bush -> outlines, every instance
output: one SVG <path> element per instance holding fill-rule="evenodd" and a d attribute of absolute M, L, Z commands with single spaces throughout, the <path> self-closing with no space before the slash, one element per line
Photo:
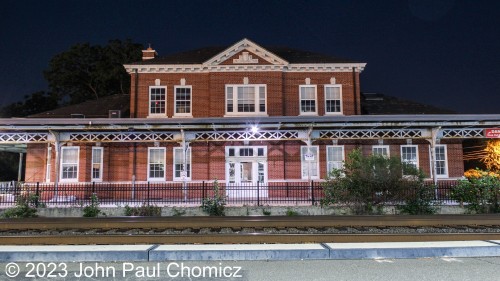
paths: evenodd
<path fill-rule="evenodd" d="M 154 205 L 149 205 L 145 203 L 144 203 L 139 207 L 129 207 L 127 204 L 125 207 L 125 216 L 161 216 L 161 207 Z"/>
<path fill-rule="evenodd" d="M 413 183 L 414 186 L 410 187 L 408 195 L 406 195 L 404 199 L 404 204 L 396 207 L 402 214 L 417 215 L 426 215 L 435 214 L 437 210 L 433 202 L 435 195 L 435 190 L 433 185 L 425 185 L 422 181 L 418 181 Z"/>
<path fill-rule="evenodd" d="M 287 208 L 286 215 L 287 216 L 298 216 L 299 214 L 298 212 L 289 208 Z"/>
<path fill-rule="evenodd" d="M 211 216 L 224 216 L 225 212 L 226 196 L 223 195 L 221 191 L 217 180 L 215 180 L 213 186 L 213 196 L 208 198 L 203 198 L 202 203 L 202 210 Z"/>
<path fill-rule="evenodd" d="M 38 217 L 37 212 L 37 207 L 43 207 L 43 204 L 39 204 L 39 196 L 34 194 L 30 195 L 31 194 L 22 194 L 16 198 L 16 206 L 12 208 L 7 209 L 2 215 L 2 217 L 7 218 L 29 218 Z"/>
<path fill-rule="evenodd" d="M 478 171 L 479 176 L 472 176 L 465 180 L 460 180 L 458 184 L 452 189 L 452 199 L 459 201 L 461 204 L 466 203 L 465 207 L 469 213 L 499 213 L 500 211 L 499 201 L 500 193 L 500 179 L 497 174 L 482 171 Z"/>
<path fill-rule="evenodd" d="M 83 217 L 98 217 L 100 213 L 101 214 L 105 215 L 104 214 L 100 209 L 99 207 L 99 203 L 97 195 L 94 192 L 91 197 L 91 204 L 84 207 L 83 210 Z"/>

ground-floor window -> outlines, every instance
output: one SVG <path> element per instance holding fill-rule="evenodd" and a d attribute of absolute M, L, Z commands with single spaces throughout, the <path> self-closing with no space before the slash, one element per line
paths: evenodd
<path fill-rule="evenodd" d="M 417 169 L 419 168 L 418 159 L 418 146 L 416 145 L 402 145 L 401 148 L 401 160 L 402 162 L 412 166 Z"/>
<path fill-rule="evenodd" d="M 301 169 L 302 179 L 319 179 L 319 161 L 318 156 L 319 146 L 301 146 Z"/>
<path fill-rule="evenodd" d="M 327 151 L 327 171 L 329 172 L 333 170 L 334 169 L 341 169 L 343 168 L 344 158 L 344 146 L 328 146 L 326 147 Z"/>
<path fill-rule="evenodd" d="M 446 145 L 436 145 L 435 148 L 435 155 L 436 175 L 439 177 L 446 177 L 448 176 L 447 153 L 447 149 Z"/>
<path fill-rule="evenodd" d="M 79 158 L 79 147 L 61 147 L 61 181 L 78 181 Z"/>
<path fill-rule="evenodd" d="M 103 169 L 103 148 L 101 147 L 92 147 L 92 154 L 91 175 L 91 180 L 94 181 L 102 181 Z"/>
<path fill-rule="evenodd" d="M 390 158 L 389 146 L 387 145 L 375 145 L 377 146 L 372 146 L 372 154 L 375 155 L 380 155 L 388 158 L 389 156 Z"/>
<path fill-rule="evenodd" d="M 174 157 L 174 172 L 173 179 L 178 181 L 183 180 L 191 180 L 191 148 L 187 148 L 185 155 L 184 155 L 182 147 L 177 147 L 173 149 Z"/>
<path fill-rule="evenodd" d="M 165 148 L 148 148 L 148 180 L 153 181 L 157 181 L 164 180 L 165 178 Z"/>

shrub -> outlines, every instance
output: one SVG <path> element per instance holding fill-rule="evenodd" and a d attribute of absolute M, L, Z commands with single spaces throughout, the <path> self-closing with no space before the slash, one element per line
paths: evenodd
<path fill-rule="evenodd" d="M 2 217 L 7 218 L 28 218 L 37 217 L 37 207 L 43 207 L 43 204 L 39 204 L 39 196 L 34 194 L 22 194 L 16 198 L 16 206 L 12 208 L 7 209 L 2 215 Z"/>
<path fill-rule="evenodd" d="M 396 207 L 402 214 L 417 215 L 424 215 L 435 214 L 437 210 L 433 202 L 435 195 L 434 185 L 426 185 L 420 181 L 412 183 L 413 187 L 409 187 L 409 193 L 405 196 L 404 200 L 404 204 Z"/>
<path fill-rule="evenodd" d="M 288 208 L 286 212 L 286 215 L 289 216 L 298 216 L 299 214 L 298 212 L 289 208 Z"/>
<path fill-rule="evenodd" d="M 161 207 L 155 205 L 151 205 L 144 203 L 141 206 L 137 207 L 129 207 L 127 204 L 125 207 L 125 216 L 161 216 Z"/>
<path fill-rule="evenodd" d="M 478 171 L 479 176 L 472 176 L 465 180 L 460 180 L 458 184 L 452 189 L 452 199 L 456 200 L 462 203 L 466 203 L 465 207 L 469 213 L 499 213 L 500 211 L 499 201 L 500 193 L 500 178 L 495 174 L 489 173 L 491 172 Z"/>
<path fill-rule="evenodd" d="M 263 215 L 268 216 L 272 215 L 271 214 L 271 210 L 262 209 L 262 211 Z"/>
<path fill-rule="evenodd" d="M 105 215 L 104 214 L 100 209 L 99 207 L 99 203 L 97 195 L 94 192 L 91 197 L 91 204 L 84 207 L 83 210 L 83 217 L 98 217 L 100 213 L 101 214 Z"/>
<path fill-rule="evenodd" d="M 221 191 L 217 180 L 215 180 L 213 184 L 213 197 L 203 198 L 202 203 L 202 210 L 211 216 L 224 216 L 225 212 L 226 196 L 223 195 Z"/>

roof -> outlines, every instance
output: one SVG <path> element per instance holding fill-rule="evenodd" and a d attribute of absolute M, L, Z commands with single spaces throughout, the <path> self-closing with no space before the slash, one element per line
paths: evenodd
<path fill-rule="evenodd" d="M 28 116 L 30 118 L 70 118 L 74 117 L 95 118 L 109 118 L 109 110 L 120 110 L 122 117 L 129 117 L 130 95 L 113 95 L 100 98 L 96 100 L 89 100 L 82 103 L 71 105 L 40 113 Z"/>
<path fill-rule="evenodd" d="M 361 113 L 364 115 L 404 115 L 427 114 L 456 114 L 457 112 L 451 110 L 435 107 L 431 105 L 416 102 L 382 94 L 380 93 L 361 93 Z"/>

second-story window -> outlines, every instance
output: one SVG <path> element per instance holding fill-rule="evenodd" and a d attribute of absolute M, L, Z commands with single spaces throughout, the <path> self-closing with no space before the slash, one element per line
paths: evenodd
<path fill-rule="evenodd" d="M 192 87 L 190 86 L 176 86 L 175 89 L 175 105 L 174 116 L 192 116 L 192 109 L 191 105 L 192 95 Z"/>
<path fill-rule="evenodd" d="M 303 115 L 317 115 L 317 100 L 316 85 L 301 85 L 300 88 L 300 114 Z"/>
<path fill-rule="evenodd" d="M 226 85 L 226 115 L 253 115 L 266 114 L 266 85 Z"/>
<path fill-rule="evenodd" d="M 325 85 L 325 113 L 328 114 L 337 114 L 342 113 L 342 108 L 341 103 L 342 105 L 341 94 L 341 85 Z"/>
<path fill-rule="evenodd" d="M 149 101 L 150 99 L 149 114 L 151 116 L 160 116 L 158 115 L 165 116 L 166 114 L 166 87 L 153 86 L 149 88 Z"/>

